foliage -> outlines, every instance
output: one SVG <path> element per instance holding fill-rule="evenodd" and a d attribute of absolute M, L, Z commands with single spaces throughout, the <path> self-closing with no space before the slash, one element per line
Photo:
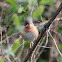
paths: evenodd
<path fill-rule="evenodd" d="M 0 57 L 0 62 L 4 62 L 5 61 L 1 58 Z"/>
<path fill-rule="evenodd" d="M 40 21 L 40 23 L 46 21 L 44 20 L 48 20 L 51 16 L 53 12 L 54 13 L 53 11 L 55 11 L 55 7 L 56 8 L 54 3 L 53 0 L 38 0 L 40 1 L 36 0 L 6 0 L 6 2 L 9 6 L 9 8 L 7 7 L 6 6 L 3 12 L 5 13 L 1 15 L 3 16 L 0 15 L 1 18 L 2 16 L 2 21 L 1 26 L 5 27 L 9 27 L 7 26 L 12 25 L 7 31 L 7 32 L 6 36 L 7 34 L 10 38 L 12 34 L 13 36 L 14 33 L 21 32 L 22 31 L 23 33 L 22 29 L 23 27 L 22 26 L 22 22 L 23 24 L 24 20 L 28 18 L 30 21 L 30 18 L 28 17 L 30 17 L 34 20 L 38 22 Z M 26 50 L 29 49 L 29 42 L 26 42 L 23 40 L 19 40 L 17 38 L 11 46 L 7 44 L 7 48 L 5 50 L 3 47 L 5 55 L 6 56 L 8 57 L 12 60 L 10 61 L 15 60 L 14 58 L 18 57 L 20 50 L 23 54 L 23 51 L 26 55 L 26 52 L 24 50 L 28 51 Z M 39 62 L 48 62 L 48 58 L 47 60 L 43 59 L 40 58 L 38 61 Z M 61 31 L 62 27 L 59 27 L 58 30 L 58 32 L 62 34 L 62 29 Z M 5 57 L 3 58 L 0 58 L 0 62 L 5 62 L 4 58 L 5 59 Z M 61 51 L 62 47 L 61 49 L 62 46 L 62 45 L 57 46 L 60 48 Z M 41 27 L 37 27 L 39 28 L 39 32 L 42 27 L 40 28 Z M 8 41 L 8 39 L 4 37 L 3 40 L 7 39 Z M 21 55 L 23 59 L 24 56 L 25 55 Z M 24 41 L 26 43 L 23 44 Z M 7 42 L 2 42 L 5 43 Z"/>

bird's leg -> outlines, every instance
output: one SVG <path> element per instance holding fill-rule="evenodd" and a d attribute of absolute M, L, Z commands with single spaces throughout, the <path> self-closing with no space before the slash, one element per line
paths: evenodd
<path fill-rule="evenodd" d="M 30 49 L 32 47 L 34 43 L 32 42 L 30 42 Z"/>
<path fill-rule="evenodd" d="M 35 43 L 31 42 L 32 46 L 33 46 L 33 44 Z"/>
<path fill-rule="evenodd" d="M 31 41 L 30 43 L 30 49 L 31 47 Z"/>

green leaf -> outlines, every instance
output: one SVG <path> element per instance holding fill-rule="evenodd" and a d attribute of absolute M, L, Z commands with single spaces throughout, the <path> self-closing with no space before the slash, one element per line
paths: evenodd
<path fill-rule="evenodd" d="M 19 47 L 23 42 L 22 40 L 18 41 L 20 40 L 16 40 L 13 45 L 12 50 L 13 48 L 13 51 Z"/>
<path fill-rule="evenodd" d="M 37 4 L 37 0 L 27 0 L 30 6 L 31 5 L 36 5 Z"/>
<path fill-rule="evenodd" d="M 30 44 L 29 42 L 25 42 L 24 47 L 28 49 Z"/>
<path fill-rule="evenodd" d="M 20 17 L 19 15 L 20 22 L 23 22 L 26 15 L 29 11 L 28 9 L 26 12 L 24 12 Z"/>
<path fill-rule="evenodd" d="M 22 6 L 18 9 L 18 13 L 21 13 L 23 11 L 24 7 Z"/>
<path fill-rule="evenodd" d="M 15 11 L 17 11 L 15 10 L 19 7 L 17 5 L 13 5 L 11 8 L 10 13 L 13 13 Z"/>
<path fill-rule="evenodd" d="M 44 7 L 42 6 L 40 6 L 36 9 L 38 10 L 35 10 L 32 14 L 32 15 L 34 18 L 38 17 L 43 13 L 44 9 Z"/>
<path fill-rule="evenodd" d="M 13 18 L 14 24 L 17 30 L 21 32 L 22 31 L 23 33 L 22 29 L 23 31 L 23 26 L 21 25 L 20 20 L 17 14 L 15 13 L 13 16 Z"/>
<path fill-rule="evenodd" d="M 7 0 L 9 4 L 14 5 L 16 5 L 16 1 L 12 0 Z"/>
<path fill-rule="evenodd" d="M 16 27 L 20 26 L 20 23 L 18 15 L 16 13 L 14 14 L 13 15 L 14 24 Z"/>
<path fill-rule="evenodd" d="M 18 41 L 20 40 L 16 40 L 15 43 L 14 43 L 12 48 L 14 53 L 15 53 L 16 56 L 20 50 L 21 52 L 21 49 L 23 45 L 23 40 Z"/>
<path fill-rule="evenodd" d="M 0 58 L 0 62 L 4 62 L 4 59 Z"/>
<path fill-rule="evenodd" d="M 7 0 L 8 2 L 11 6 L 10 12 L 14 12 L 17 8 L 18 6 L 16 2 L 17 1 L 11 0 Z"/>
<path fill-rule="evenodd" d="M 53 1 L 51 0 L 41 0 L 40 3 L 41 4 L 48 4 L 53 5 Z"/>

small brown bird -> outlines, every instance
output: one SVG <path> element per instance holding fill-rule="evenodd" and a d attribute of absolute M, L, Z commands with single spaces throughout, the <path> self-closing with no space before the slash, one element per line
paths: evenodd
<path fill-rule="evenodd" d="M 35 27 L 32 21 L 25 20 L 24 23 L 24 30 L 23 28 L 24 32 L 24 33 L 22 37 L 25 38 L 23 39 L 29 42 L 30 42 L 30 49 L 31 47 L 31 42 L 32 42 L 37 39 L 39 33 L 38 32 L 38 28 L 37 30 L 36 25 Z"/>

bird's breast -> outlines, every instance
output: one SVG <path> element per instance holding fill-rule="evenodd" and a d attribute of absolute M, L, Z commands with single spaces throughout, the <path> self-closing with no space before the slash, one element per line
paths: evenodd
<path fill-rule="evenodd" d="M 36 27 L 34 26 L 30 26 L 29 30 L 28 28 L 25 28 L 24 30 L 25 32 L 24 37 L 26 40 L 30 42 L 36 40 L 38 36 L 38 31 Z"/>
<path fill-rule="evenodd" d="M 26 41 L 30 42 L 35 40 L 35 35 L 36 37 L 35 33 L 31 32 L 27 32 L 24 36 L 26 40 Z"/>

